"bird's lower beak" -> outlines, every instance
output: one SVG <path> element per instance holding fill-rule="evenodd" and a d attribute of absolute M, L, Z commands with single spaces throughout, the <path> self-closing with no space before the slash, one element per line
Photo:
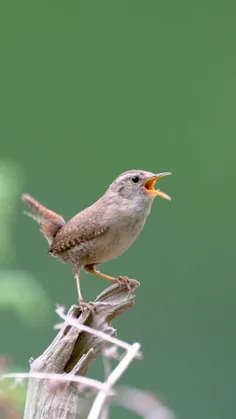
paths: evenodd
<path fill-rule="evenodd" d="M 156 191 L 155 187 L 154 189 L 156 181 L 168 175 L 172 175 L 171 174 L 170 172 L 164 172 L 156 175 L 147 180 L 144 184 L 144 187 L 147 193 L 153 196 L 159 196 L 165 199 L 170 200 L 171 200 L 171 197 L 166 194 L 158 189 Z"/>

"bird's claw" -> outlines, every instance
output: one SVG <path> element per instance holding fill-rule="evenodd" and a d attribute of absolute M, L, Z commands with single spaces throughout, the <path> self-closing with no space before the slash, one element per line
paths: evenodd
<path fill-rule="evenodd" d="M 95 303 L 91 302 L 87 303 L 82 299 L 80 299 L 79 302 L 79 307 L 80 307 L 82 312 L 86 310 L 87 309 L 91 311 L 93 311 L 95 308 Z"/>
<path fill-rule="evenodd" d="M 130 295 L 131 290 L 130 281 L 128 277 L 126 276 L 119 276 L 117 279 L 118 284 L 121 286 L 123 284 L 125 284 L 129 292 Z"/>

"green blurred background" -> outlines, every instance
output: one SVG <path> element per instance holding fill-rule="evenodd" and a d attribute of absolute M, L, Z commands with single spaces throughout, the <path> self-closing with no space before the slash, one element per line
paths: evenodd
<path fill-rule="evenodd" d="M 236 290 L 235 275 L 235 205 L 236 53 L 236 4 L 232 1 L 164 1 L 150 0 L 52 1 L 4 0 L 0 7 L 0 116 L 1 164 L 5 172 L 5 186 L 12 176 L 14 186 L 6 186 L 6 191 L 14 196 L 5 207 L 1 230 L 2 250 L 0 281 L 0 319 L 1 333 L 0 354 L 11 354 L 15 365 L 27 371 L 30 356 L 37 357 L 47 346 L 55 334 L 53 326 L 58 320 L 54 312 L 55 302 L 69 306 L 76 301 L 76 290 L 70 267 L 47 256 L 47 245 L 36 224 L 22 215 L 23 206 L 19 195 L 28 191 L 46 205 L 64 215 L 67 219 L 97 199 L 120 172 L 135 168 L 153 171 L 170 171 L 174 174 L 160 183 L 161 189 L 172 196 L 172 202 L 157 199 L 142 235 L 123 256 L 103 266 L 103 271 L 115 275 L 127 275 L 141 281 L 134 308 L 115 322 L 120 338 L 130 342 L 141 342 L 145 358 L 135 362 L 123 378 L 121 382 L 161 394 L 180 419 L 222 419 L 235 417 L 236 352 L 235 309 Z M 85 299 L 92 299 L 109 284 L 83 273 L 82 286 Z M 89 375 L 102 378 L 102 366 L 97 361 Z M 3 193 L 2 206 L 7 201 Z"/>

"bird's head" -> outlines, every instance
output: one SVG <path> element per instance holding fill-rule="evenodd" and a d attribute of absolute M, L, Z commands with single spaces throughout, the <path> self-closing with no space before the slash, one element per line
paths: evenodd
<path fill-rule="evenodd" d="M 122 196 L 125 199 L 141 202 L 153 201 L 154 198 L 158 196 L 171 201 L 171 197 L 166 194 L 159 189 L 155 189 L 155 183 L 160 179 L 172 173 L 168 172 L 164 172 L 156 174 L 149 172 L 141 170 L 131 170 L 120 174 L 110 186 L 107 192 L 111 192 L 114 194 Z"/>

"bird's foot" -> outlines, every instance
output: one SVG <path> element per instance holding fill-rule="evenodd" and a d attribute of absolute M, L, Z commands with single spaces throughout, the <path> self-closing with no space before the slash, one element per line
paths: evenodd
<path fill-rule="evenodd" d="M 93 311 L 95 308 L 95 303 L 91 302 L 87 303 L 82 299 L 80 299 L 79 302 L 79 307 L 80 307 L 82 312 L 88 309 L 88 310 Z"/>
<path fill-rule="evenodd" d="M 119 285 L 125 284 L 129 292 L 130 295 L 131 290 L 130 281 L 128 277 L 126 276 L 120 276 L 117 279 L 117 283 L 118 281 Z"/>

